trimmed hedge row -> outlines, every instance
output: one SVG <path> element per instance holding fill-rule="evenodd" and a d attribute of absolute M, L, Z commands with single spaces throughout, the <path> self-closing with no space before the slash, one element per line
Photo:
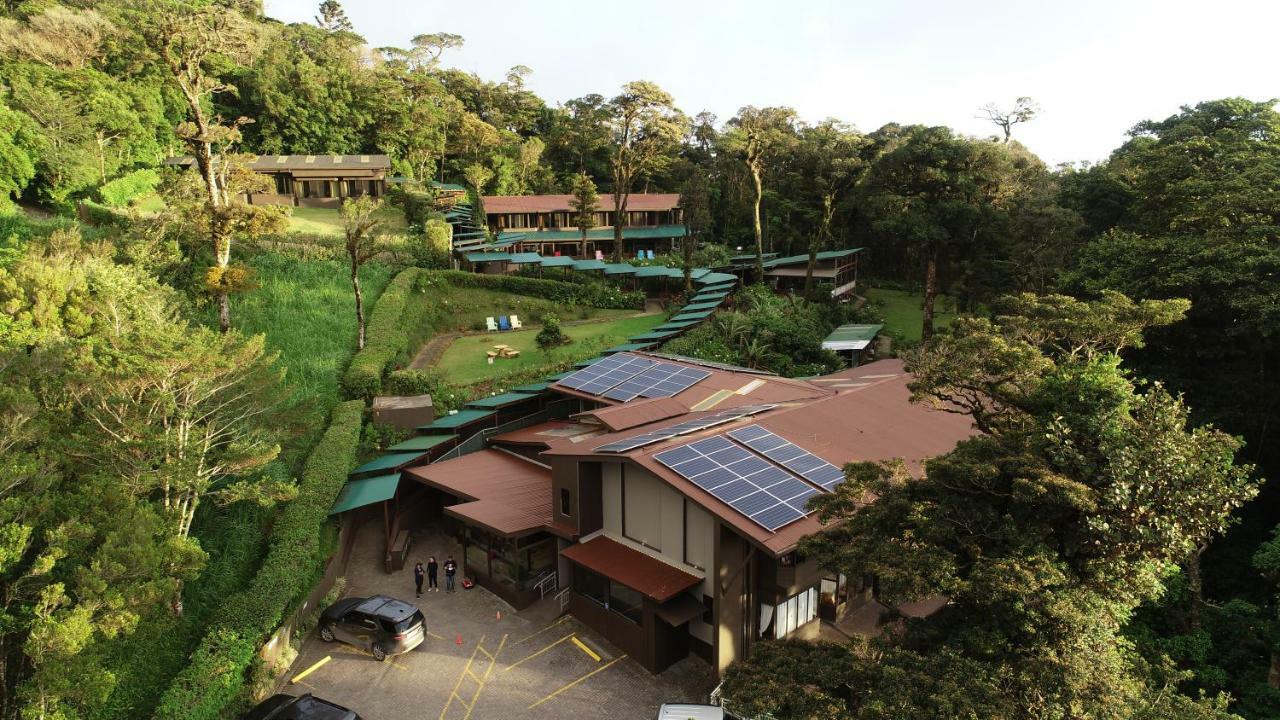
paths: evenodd
<path fill-rule="evenodd" d="M 178 675 L 161 698 L 154 716 L 156 720 L 217 720 L 242 694 L 247 672 L 262 641 L 278 628 L 299 598 L 309 590 L 321 559 L 319 541 L 321 528 L 356 459 L 364 407 L 361 401 L 348 401 L 335 406 L 328 429 L 307 460 L 301 476 L 298 496 L 284 508 L 272 531 L 269 549 L 262 565 L 247 589 L 228 598 L 210 624 L 211 628 L 192 655 L 189 665 Z"/>
<path fill-rule="evenodd" d="M 388 368 L 408 350 L 407 345 L 410 339 L 410 329 L 414 326 L 406 316 L 411 293 L 419 291 L 417 281 L 424 269 L 413 267 L 400 272 L 387 286 L 370 313 L 366 330 L 365 348 L 357 352 L 341 379 L 342 388 L 347 397 L 369 400 L 381 391 L 383 377 Z"/>
<path fill-rule="evenodd" d="M 451 284 L 461 287 L 474 287 L 506 291 L 515 294 L 531 296 L 568 305 L 582 305 L 605 309 L 643 309 L 645 298 L 642 292 L 626 291 L 606 282 L 599 281 L 582 283 L 533 278 L 517 275 L 491 275 L 449 270 L 435 273 Z"/>
<path fill-rule="evenodd" d="M 154 192 L 160 181 L 160 177 L 156 169 L 146 168 L 129 173 L 104 184 L 98 188 L 98 196 L 107 207 L 120 208 L 126 207 L 130 202 Z"/>

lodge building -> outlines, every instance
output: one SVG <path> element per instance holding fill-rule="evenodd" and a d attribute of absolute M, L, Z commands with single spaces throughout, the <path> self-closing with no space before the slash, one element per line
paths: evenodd
<path fill-rule="evenodd" d="M 588 231 L 586 252 L 582 252 L 580 230 L 577 226 L 570 195 L 483 196 L 483 205 L 490 231 L 497 237 L 522 235 L 519 249 L 550 256 L 595 257 L 596 251 L 611 255 L 614 239 L 614 203 L 612 195 L 602 194 L 599 198 L 599 209 L 594 213 L 596 226 Z M 685 235 L 679 194 L 670 193 L 636 193 L 629 195 L 623 229 L 624 254 L 631 258 L 640 250 L 666 251 L 671 249 L 674 242 Z"/>
<path fill-rule="evenodd" d="M 968 418 L 911 402 L 901 361 L 884 359 L 827 376 L 804 380 L 644 351 L 613 354 L 546 385 L 539 395 L 506 394 L 491 398 L 495 411 L 464 410 L 420 429 L 427 433 L 467 426 L 480 444 L 442 459 L 434 454 L 400 468 L 396 502 L 416 502 L 422 509 L 414 523 L 445 529 L 463 544 L 463 572 L 519 609 L 560 595 L 565 608 L 656 674 L 691 653 L 705 658 L 718 673 L 770 638 L 817 638 L 823 623 L 837 623 L 874 600 L 870 582 L 825 571 L 795 552 L 800 538 L 822 529 L 807 500 L 840 484 L 845 462 L 904 459 L 910 472 L 919 473 L 926 458 L 944 453 L 974 432 Z"/>
<path fill-rule="evenodd" d="M 345 199 L 368 195 L 376 198 L 385 195 L 387 187 L 387 175 L 392 167 L 387 155 L 256 155 L 249 163 L 250 170 L 271 177 L 273 185 L 270 192 L 249 194 L 245 199 L 252 205 L 284 205 L 319 208 L 338 208 Z M 190 156 L 166 158 L 165 165 L 187 168 L 194 165 L 194 158 Z"/>

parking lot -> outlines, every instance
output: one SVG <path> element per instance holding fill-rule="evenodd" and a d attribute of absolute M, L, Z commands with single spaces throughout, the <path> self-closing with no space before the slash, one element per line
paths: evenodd
<path fill-rule="evenodd" d="M 461 559 L 461 548 L 441 536 L 416 537 L 405 569 L 389 576 L 381 570 L 381 528 L 372 522 L 362 529 L 348 569 L 346 595 L 384 594 L 417 604 L 426 617 L 428 640 L 409 653 L 379 662 L 364 652 L 339 643 L 324 643 L 312 632 L 287 677 L 293 680 L 320 662 L 324 662 L 295 682 L 286 682 L 283 691 L 295 694 L 307 692 L 350 707 L 369 720 L 505 720 L 511 718 L 654 718 L 663 702 L 704 702 L 714 683 L 708 664 L 690 657 L 655 677 L 572 616 L 558 616 L 552 599 L 518 613 L 496 596 L 479 587 L 414 596 L 412 563 L 434 555 L 441 563 L 448 554 Z"/>

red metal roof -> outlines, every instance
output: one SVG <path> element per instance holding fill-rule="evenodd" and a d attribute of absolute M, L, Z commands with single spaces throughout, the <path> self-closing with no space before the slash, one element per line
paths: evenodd
<path fill-rule="evenodd" d="M 555 195 L 505 196 L 484 196 L 483 203 L 486 214 L 528 213 L 572 212 L 570 205 L 571 195 Z M 629 196 L 627 203 L 627 211 L 664 211 L 676 208 L 679 204 L 679 194 L 671 193 L 634 193 Z M 603 192 L 598 199 L 599 206 L 598 211 L 613 212 L 615 207 L 612 195 Z"/>
<path fill-rule="evenodd" d="M 451 460 L 404 470 L 403 475 L 470 501 L 445 508 L 445 512 L 503 535 L 511 536 L 543 529 L 552 525 L 551 473 L 549 469 L 503 451 L 490 449 L 471 453 Z"/>
<path fill-rule="evenodd" d="M 593 419 L 609 429 L 616 432 L 641 425 L 655 422 L 687 413 L 688 409 L 684 404 L 672 398 L 653 398 L 636 400 L 618 405 L 577 413 L 574 417 Z"/>
<path fill-rule="evenodd" d="M 660 603 L 665 602 L 680 593 L 702 582 L 700 578 L 663 561 L 631 548 L 606 536 L 600 535 L 585 542 L 573 545 L 560 552 L 563 556 L 577 564 L 635 590 Z"/>

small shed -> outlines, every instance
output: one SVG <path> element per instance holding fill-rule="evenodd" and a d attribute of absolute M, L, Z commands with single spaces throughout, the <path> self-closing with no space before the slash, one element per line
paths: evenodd
<path fill-rule="evenodd" d="M 860 364 L 867 349 L 873 342 L 883 328 L 883 324 L 848 324 L 837 327 L 822 343 L 822 349 L 834 351 L 850 359 L 850 366 L 856 366 Z"/>
<path fill-rule="evenodd" d="M 372 406 L 372 418 L 374 423 L 388 425 L 403 429 L 411 429 L 431 423 L 436 417 L 432 399 L 429 394 L 412 396 L 389 396 L 375 397 Z"/>

